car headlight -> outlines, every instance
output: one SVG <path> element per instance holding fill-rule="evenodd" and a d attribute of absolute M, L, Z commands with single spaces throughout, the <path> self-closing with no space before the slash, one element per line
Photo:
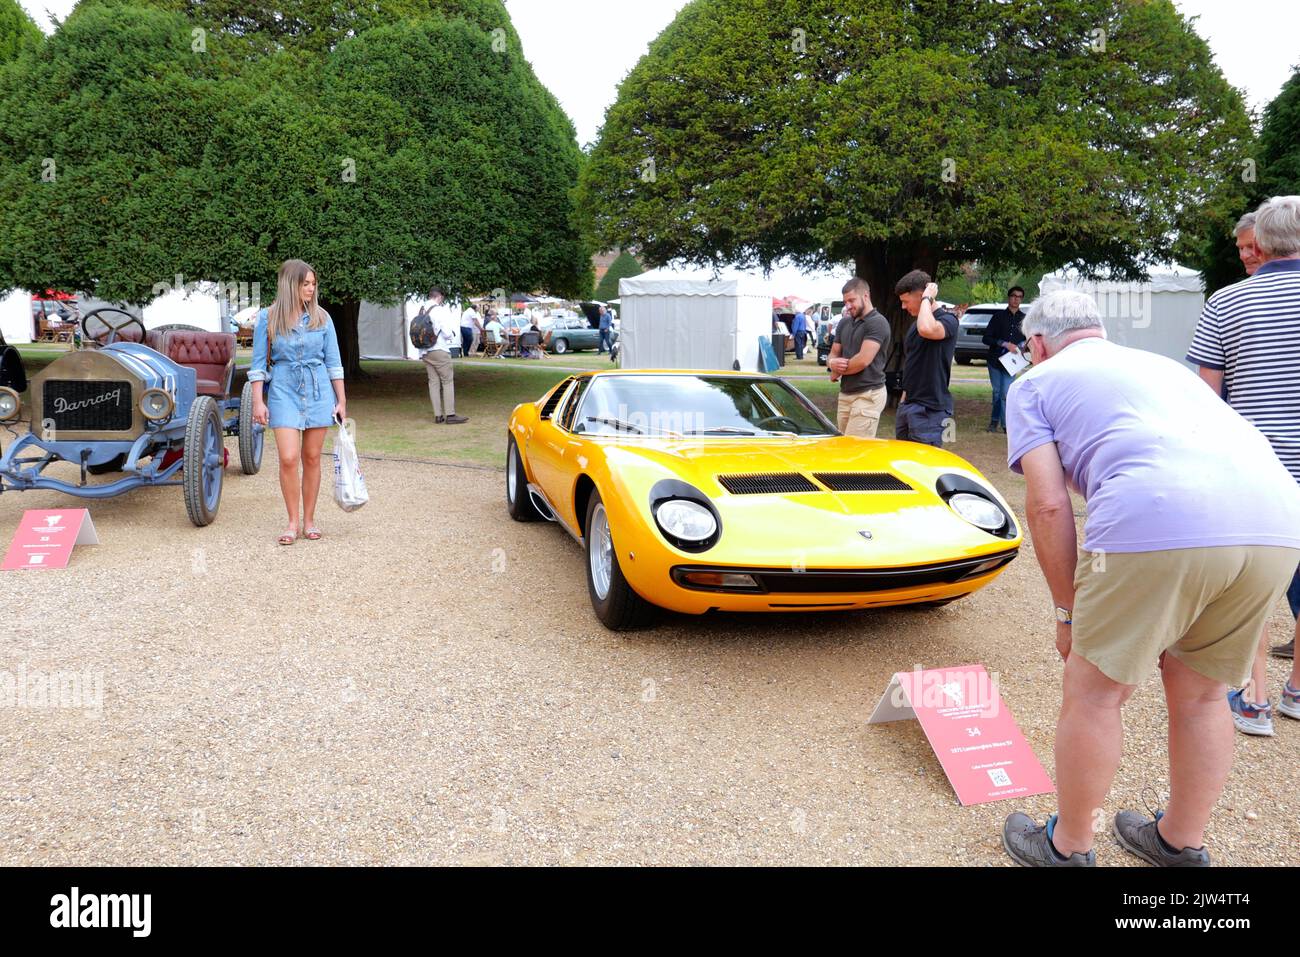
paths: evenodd
<path fill-rule="evenodd" d="M 960 516 L 968 522 L 987 531 L 995 533 L 1001 530 L 1007 522 L 1001 508 L 989 499 L 967 492 L 959 492 L 949 497 L 948 504 Z"/>
<path fill-rule="evenodd" d="M 664 502 L 658 506 L 655 513 L 656 519 L 664 530 L 673 537 L 688 542 L 701 542 L 710 538 L 717 531 L 717 523 L 712 513 L 702 505 L 696 502 L 679 499 L 673 499 Z"/>
<path fill-rule="evenodd" d="M 18 417 L 21 407 L 21 401 L 17 392 L 7 387 L 0 387 L 0 421 L 8 421 Z"/>
<path fill-rule="evenodd" d="M 151 388 L 144 391 L 139 402 L 140 411 L 144 417 L 150 421 L 158 421 L 168 418 L 174 409 L 175 405 L 173 398 L 167 391 L 157 388 Z"/>

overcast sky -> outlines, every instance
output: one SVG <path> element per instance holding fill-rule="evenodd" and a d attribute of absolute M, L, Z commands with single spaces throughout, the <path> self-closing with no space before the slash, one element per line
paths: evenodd
<path fill-rule="evenodd" d="M 647 49 L 649 42 L 671 22 L 686 0 L 504 0 L 539 79 L 554 93 L 575 123 L 580 144 L 594 138 L 621 81 Z M 1261 108 L 1274 97 L 1300 58 L 1300 4 L 1294 0 L 1174 0 L 1177 7 L 1187 16 L 1198 16 L 1197 31 L 1207 39 L 1226 78 L 1246 93 L 1249 106 Z M 19 0 L 46 30 L 50 29 L 47 10 L 61 17 L 73 8 L 74 0 Z"/>

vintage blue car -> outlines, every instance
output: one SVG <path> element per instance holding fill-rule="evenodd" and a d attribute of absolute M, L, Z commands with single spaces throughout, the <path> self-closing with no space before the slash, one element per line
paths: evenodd
<path fill-rule="evenodd" d="M 251 384 L 246 383 L 239 398 L 230 396 L 235 357 L 235 336 L 182 328 L 146 332 L 140 319 L 122 310 L 103 308 L 86 315 L 81 322 L 86 348 L 61 356 L 30 378 L 30 429 L 0 455 L 0 492 L 34 489 L 58 490 L 81 498 L 108 498 L 142 486 L 181 485 L 189 517 L 196 526 L 208 526 L 217 516 L 226 461 L 224 435 L 238 435 L 240 467 L 245 474 L 255 474 L 261 467 L 265 428 L 253 422 Z M 12 423 L 22 418 L 21 396 L 14 389 L 0 388 L 0 423 Z M 50 464 L 62 461 L 80 466 L 80 481 L 75 484 L 43 473 Z M 121 478 L 101 484 L 90 483 L 87 476 L 121 472 Z"/>

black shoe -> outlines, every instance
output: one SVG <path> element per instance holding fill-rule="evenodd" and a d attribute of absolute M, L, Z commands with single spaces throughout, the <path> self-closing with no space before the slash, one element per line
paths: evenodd
<path fill-rule="evenodd" d="M 1294 659 L 1295 645 L 1294 637 L 1292 640 L 1284 644 L 1271 647 L 1270 653 L 1275 657 L 1287 659 Z"/>
<path fill-rule="evenodd" d="M 1185 848 L 1175 851 L 1168 846 L 1160 836 L 1157 828 L 1158 814 L 1154 820 L 1134 811 L 1126 810 L 1118 812 L 1114 820 L 1114 833 L 1118 842 L 1124 849 L 1154 866 L 1185 867 L 1210 867 L 1210 857 L 1205 848 Z"/>
<path fill-rule="evenodd" d="M 1003 837 L 1004 848 L 1010 857 L 1022 866 L 1039 867 L 1095 867 L 1095 852 L 1091 849 L 1085 854 L 1075 853 L 1065 857 L 1056 850 L 1049 839 L 1047 826 L 1037 824 L 1025 814 L 1017 812 L 1009 816 L 1004 824 Z"/>
<path fill-rule="evenodd" d="M 445 416 L 435 416 L 435 424 L 443 424 L 445 421 Z"/>
<path fill-rule="evenodd" d="M 468 417 L 453 414 L 445 417 L 445 424 L 462 424 L 469 421 Z"/>

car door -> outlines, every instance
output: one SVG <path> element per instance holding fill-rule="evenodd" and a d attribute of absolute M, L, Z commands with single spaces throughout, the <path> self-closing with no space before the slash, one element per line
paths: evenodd
<path fill-rule="evenodd" d="M 581 443 L 572 432 L 575 415 L 589 382 L 589 376 L 577 379 L 551 415 L 539 421 L 530 443 L 530 458 L 534 479 L 564 524 L 576 532 L 578 525 L 573 509 L 573 490 L 580 468 L 575 460 Z"/>

